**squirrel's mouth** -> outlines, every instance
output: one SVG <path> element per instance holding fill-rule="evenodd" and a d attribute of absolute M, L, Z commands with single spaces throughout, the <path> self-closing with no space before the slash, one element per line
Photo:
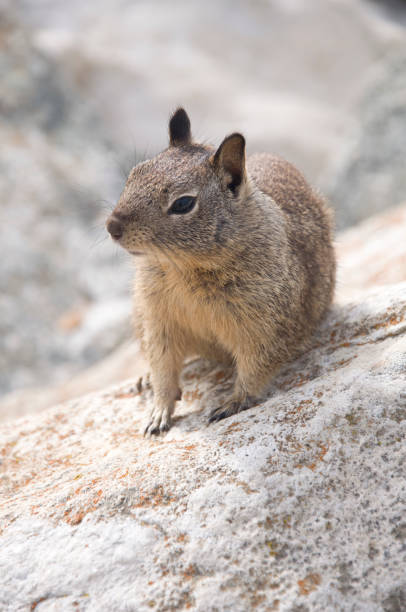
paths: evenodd
<path fill-rule="evenodd" d="M 136 251 L 130 250 L 132 251 L 129 251 L 131 255 L 136 256 L 140 256 L 145 255 L 145 253 L 141 251 Z"/>

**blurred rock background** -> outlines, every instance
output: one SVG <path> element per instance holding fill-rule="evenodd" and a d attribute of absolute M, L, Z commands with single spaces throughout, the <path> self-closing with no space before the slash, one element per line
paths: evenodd
<path fill-rule="evenodd" d="M 249 151 L 268 150 L 284 156 L 301 168 L 311 182 L 327 194 L 337 210 L 337 229 L 342 229 L 406 198 L 406 2 L 361 0 L 229 0 L 198 2 L 191 0 L 163 1 L 100 0 L 96 2 L 49 0 L 0 0 L 0 236 L 0 393 L 65 380 L 102 358 L 129 337 L 131 260 L 108 241 L 103 223 L 124 185 L 126 174 L 137 161 L 165 148 L 168 113 L 181 103 L 189 110 L 195 137 L 218 144 L 225 134 L 238 129 L 246 134 Z"/>

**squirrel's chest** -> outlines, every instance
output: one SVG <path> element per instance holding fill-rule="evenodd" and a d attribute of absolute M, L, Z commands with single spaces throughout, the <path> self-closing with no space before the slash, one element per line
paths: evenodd
<path fill-rule="evenodd" d="M 218 329 L 230 325 L 236 306 L 236 291 L 235 282 L 229 278 L 219 277 L 209 273 L 205 274 L 198 274 L 180 278 L 176 276 L 167 278 L 164 297 L 167 301 L 171 314 L 180 326 L 190 328 L 194 333 L 203 334 L 218 334 Z"/>

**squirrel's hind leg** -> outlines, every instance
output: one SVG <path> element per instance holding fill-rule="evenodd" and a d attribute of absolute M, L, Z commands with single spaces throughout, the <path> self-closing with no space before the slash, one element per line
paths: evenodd
<path fill-rule="evenodd" d="M 237 367 L 237 378 L 232 397 L 225 404 L 212 410 L 209 417 L 209 423 L 216 422 L 250 408 L 254 406 L 260 402 L 262 394 L 270 382 L 280 369 L 280 365 L 265 357 L 254 359 L 247 359 L 246 354 L 236 359 Z"/>

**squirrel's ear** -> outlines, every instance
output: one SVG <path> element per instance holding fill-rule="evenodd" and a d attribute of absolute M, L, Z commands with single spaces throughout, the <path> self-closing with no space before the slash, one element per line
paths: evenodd
<path fill-rule="evenodd" d="M 172 115 L 169 122 L 169 138 L 171 146 L 178 146 L 190 144 L 192 138 L 191 133 L 191 126 L 189 118 L 186 112 L 183 108 L 178 108 Z"/>
<path fill-rule="evenodd" d="M 245 139 L 240 133 L 234 133 L 223 140 L 212 159 L 214 167 L 224 175 L 227 182 L 227 186 L 233 193 L 237 193 L 240 186 L 245 180 L 246 176 L 245 169 Z"/>

